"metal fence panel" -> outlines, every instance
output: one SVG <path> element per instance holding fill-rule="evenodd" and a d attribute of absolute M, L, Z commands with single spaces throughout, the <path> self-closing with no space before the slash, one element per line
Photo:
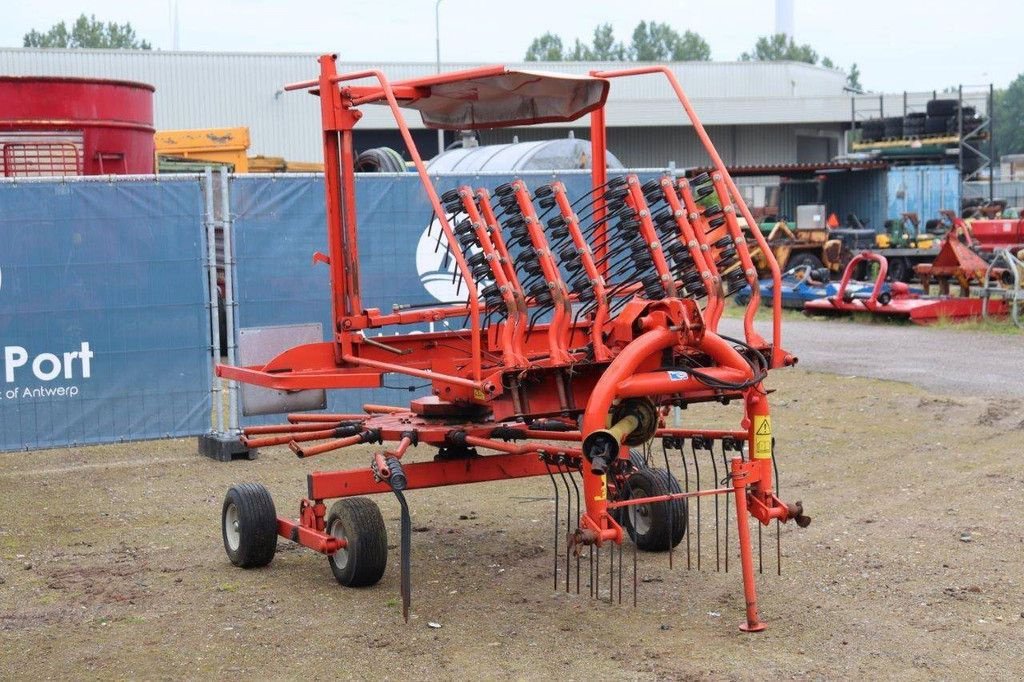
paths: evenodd
<path fill-rule="evenodd" d="M 200 434 L 210 428 L 210 325 L 204 273 L 201 187 L 194 181 L 48 182 L 0 183 L 0 401 L 0 451 Z"/>
<path fill-rule="evenodd" d="M 238 328 L 320 322 L 326 331 L 331 329 L 329 275 L 327 266 L 311 264 L 314 251 L 327 252 L 323 176 L 236 176 L 232 181 L 230 192 L 237 268 Z M 436 225 L 425 193 L 416 174 L 359 174 L 356 180 L 356 195 L 359 212 L 359 263 L 363 307 L 390 311 L 393 304 L 417 304 L 465 299 L 465 285 L 455 283 L 453 262 L 445 262 L 445 248 L 437 246 L 440 227 Z M 328 411 L 346 412 L 358 410 L 363 403 L 406 403 L 411 396 L 425 394 L 427 387 L 423 380 L 388 374 L 384 389 L 332 391 L 328 393 Z M 580 197 L 590 189 L 590 172 L 549 173 L 519 173 L 531 188 L 558 179 L 565 183 L 569 197 Z M 432 178 L 439 193 L 463 184 L 492 188 L 511 179 L 509 175 L 442 175 Z M 400 332 L 398 328 L 385 328 L 372 332 L 384 336 Z M 244 423 L 263 423 L 268 418 L 246 418 Z M 463 324 L 455 318 L 445 323 L 455 328 Z M 653 172 L 639 173 L 642 180 L 655 176 Z M 416 326 L 402 326 L 401 333 L 413 331 Z"/>

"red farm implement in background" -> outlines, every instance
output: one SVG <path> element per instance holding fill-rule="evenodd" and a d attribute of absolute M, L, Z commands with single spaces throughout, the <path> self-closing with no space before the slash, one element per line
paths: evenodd
<path fill-rule="evenodd" d="M 809 301 L 803 307 L 807 313 L 827 316 L 860 313 L 906 319 L 919 324 L 933 323 L 941 320 L 958 321 L 980 319 L 985 316 L 1005 317 L 1010 309 L 1005 300 L 998 298 L 991 299 L 944 295 L 932 296 L 912 292 L 906 283 L 893 282 L 889 291 L 883 290 L 888 272 L 888 262 L 884 256 L 867 250 L 853 258 L 847 266 L 838 289 L 834 295 Z M 936 260 L 939 265 L 927 271 L 936 277 L 942 276 L 948 293 L 949 279 L 958 277 L 955 265 L 946 266 L 942 257 L 960 252 L 954 249 L 954 245 L 963 249 L 965 254 L 973 255 L 949 235 Z M 873 288 L 869 291 L 849 292 L 848 287 L 856 268 L 865 262 L 874 262 L 879 264 Z M 985 263 L 979 259 L 982 266 L 979 277 L 986 277 Z M 973 277 L 973 274 L 960 272 L 959 278 Z"/>
<path fill-rule="evenodd" d="M 252 448 L 286 443 L 301 458 L 324 455 L 352 445 L 385 443 L 362 468 L 312 472 L 297 520 L 277 516 L 269 493 L 256 483 L 231 487 L 223 505 L 223 539 L 231 562 L 243 567 L 263 566 L 271 561 L 278 534 L 329 556 L 334 577 L 347 586 L 372 585 L 383 576 L 387 555 L 386 531 L 378 506 L 363 495 L 394 492 L 401 506 L 401 584 L 405 617 L 410 601 L 410 524 L 406 490 L 535 476 L 549 477 L 556 489 L 555 588 L 564 569 L 565 589 L 570 590 L 570 559 L 576 557 L 576 591 L 580 591 L 580 555 L 601 566 L 601 548 L 619 569 L 618 596 L 622 595 L 622 545 L 628 533 L 637 549 L 669 552 L 686 537 L 688 564 L 691 544 L 690 503 L 697 507 L 696 552 L 700 564 L 700 506 L 726 498 L 725 563 L 728 567 L 728 508 L 733 500 L 746 612 L 743 630 L 763 630 L 757 608 L 750 524 L 809 523 L 800 504 L 779 500 L 768 394 L 763 384 L 769 370 L 796 362 L 781 346 L 779 270 L 760 232 L 753 232 L 775 279 L 771 340 L 762 339 L 753 326 L 761 298 L 753 262 L 738 218 L 753 219 L 671 70 L 661 66 L 597 72 L 587 77 L 516 71 L 497 65 L 392 83 L 377 69 L 338 75 L 334 56 L 325 55 L 318 80 L 288 86 L 320 96 L 324 145 L 328 254 L 314 257 L 330 268 L 334 327 L 330 340 L 289 349 L 263 366 L 217 366 L 219 376 L 282 391 L 378 387 L 389 372 L 425 379 L 433 393 L 404 407 L 366 405 L 360 414 L 293 414 L 286 425 L 246 428 L 242 439 Z M 361 116 L 360 106 L 389 106 L 440 226 L 438 243 L 454 260 L 466 302 L 380 310 L 361 306 L 352 130 Z M 558 181 L 531 187 L 519 178 L 490 189 L 465 185 L 439 195 L 427 174 L 401 109 L 417 109 L 427 127 L 460 130 L 572 121 L 589 114 L 594 162 L 591 191 L 574 198 Z M 688 182 L 668 175 L 643 182 L 629 173 L 610 176 L 602 160 L 606 158 L 605 102 L 613 80 L 659 74 L 667 78 L 712 162 L 713 170 Z M 744 407 L 732 429 L 666 428 L 664 417 L 671 406 L 734 401 Z M 748 283 L 754 292 L 744 314 L 744 339 L 731 339 L 716 332 L 727 297 Z M 421 324 L 466 319 L 465 328 L 371 338 L 364 333 L 384 326 Z M 562 568 L 557 526 L 564 512 L 567 531 Z M 661 441 L 664 468 L 650 461 L 650 444 Z M 612 598 L 615 573 L 608 572 L 608 599 Z M 423 448 L 435 456 L 410 463 Z M 595 577 L 590 594 L 604 598 Z"/>

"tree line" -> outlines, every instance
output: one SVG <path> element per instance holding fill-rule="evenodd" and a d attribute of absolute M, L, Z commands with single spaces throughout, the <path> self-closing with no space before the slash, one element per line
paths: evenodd
<path fill-rule="evenodd" d="M 687 30 L 681 33 L 666 23 L 640 21 L 635 28 L 628 44 L 616 40 L 611 24 L 601 24 L 594 29 L 591 44 L 586 44 L 577 38 L 571 47 L 566 47 L 559 35 L 548 32 L 532 40 L 525 54 L 525 61 L 626 61 L 647 62 L 670 61 L 711 61 L 711 49 L 706 40 L 697 33 Z M 783 33 L 758 38 L 751 50 L 740 55 L 740 61 L 768 61 L 789 60 L 821 65 L 826 68 L 841 70 L 828 56 L 820 56 L 809 44 L 799 45 L 790 37 Z M 855 63 L 846 71 L 848 88 L 858 92 L 862 90 L 859 67 Z"/>

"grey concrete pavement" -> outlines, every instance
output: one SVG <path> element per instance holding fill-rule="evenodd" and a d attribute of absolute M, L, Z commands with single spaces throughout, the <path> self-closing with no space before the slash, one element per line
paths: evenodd
<path fill-rule="evenodd" d="M 788 320 L 783 321 L 783 347 L 799 358 L 799 366 L 806 369 L 842 375 L 851 375 L 906 382 L 940 394 L 1024 398 L 1024 334 L 1002 334 L 933 328 L 914 325 L 869 324 L 843 320 Z M 742 333 L 742 322 L 736 319 L 724 319 L 720 327 L 723 333 L 739 337 Z M 768 338 L 770 327 L 761 321 L 757 329 Z"/>

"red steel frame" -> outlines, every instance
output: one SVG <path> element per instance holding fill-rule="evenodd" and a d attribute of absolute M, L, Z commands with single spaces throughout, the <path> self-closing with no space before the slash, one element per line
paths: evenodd
<path fill-rule="evenodd" d="M 598 228 L 591 254 L 562 185 L 553 184 L 554 199 L 576 243 L 597 295 L 596 313 L 589 320 L 572 321 L 571 297 L 553 264 L 527 188 L 520 180 L 512 184 L 556 304 L 553 321 L 525 334 L 527 309 L 535 304 L 524 296 L 485 191 L 462 187 L 459 194 L 484 248 L 509 313 L 506 322 L 484 329 L 476 284 L 441 201 L 416 148 L 400 106 L 430 96 L 430 87 L 505 74 L 505 67 L 493 66 L 391 83 L 379 69 L 337 74 L 334 55 L 323 55 L 318 80 L 288 86 L 286 90 L 313 89 L 320 96 L 325 165 L 328 253 L 317 257 L 330 267 L 334 329 L 330 341 L 293 348 L 261 367 L 217 366 L 218 376 L 282 390 L 378 387 L 385 373 L 398 373 L 430 380 L 435 398 L 414 401 L 411 410 L 366 406 L 366 415 L 293 416 L 298 428 L 248 428 L 244 437 L 251 446 L 289 443 L 299 456 L 313 456 L 367 440 L 367 436 L 338 429 L 338 419 L 351 418 L 378 440 L 398 443 L 394 450 L 376 454 L 374 462 L 401 458 L 414 442 L 441 447 L 458 431 L 465 445 L 502 453 L 473 459 L 404 464 L 410 489 L 549 474 L 543 455 L 557 455 L 580 471 L 587 505 L 579 523 L 590 543 L 623 542 L 623 530 L 609 512 L 644 500 L 608 501 L 608 477 L 594 472 L 579 443 L 609 426 L 613 404 L 628 397 L 647 397 L 657 402 L 741 399 L 745 410 L 739 429 L 724 432 L 660 430 L 659 435 L 728 435 L 748 441 L 749 455 L 731 460 L 731 485 L 713 491 L 670 495 L 678 499 L 699 494 L 734 494 L 747 612 L 743 630 L 763 630 L 757 611 L 747 513 L 763 524 L 802 517 L 798 506 L 783 504 L 773 493 L 772 445 L 756 430 L 771 420 L 767 394 L 747 360 L 715 331 L 725 302 L 709 241 L 709 227 L 685 182 L 661 181 L 682 241 L 697 265 L 709 294 L 703 311 L 692 300 L 675 298 L 677 291 L 647 214 L 640 227 L 668 296 L 660 301 L 633 300 L 609 320 L 604 278 L 609 272 L 607 227 Z M 361 116 L 359 105 L 381 102 L 389 107 L 468 291 L 467 303 L 383 312 L 361 307 L 355 203 L 353 129 Z M 756 273 L 733 207 L 751 224 L 756 224 L 673 72 L 665 66 L 591 72 L 592 79 L 607 80 L 655 74 L 665 75 L 713 164 L 711 180 L 722 201 L 726 222 L 715 234 L 730 237 L 753 295 L 744 314 L 745 342 L 763 353 L 772 369 L 796 362 L 782 349 L 780 271 L 759 229 L 749 231 L 769 263 L 774 284 L 771 344 L 753 329 L 760 300 Z M 279 518 L 279 533 L 319 552 L 332 553 L 345 544 L 324 532 L 325 499 L 390 491 L 378 467 L 311 473 L 298 522 Z M 607 209 L 601 190 L 608 183 L 604 100 L 573 117 L 590 114 L 595 200 L 593 219 L 599 222 Z M 525 416 L 581 415 L 580 431 L 524 431 L 527 445 L 513 445 L 491 435 L 505 420 Z M 721 381 L 753 383 L 740 391 L 717 390 L 695 376 L 660 370 L 663 352 L 701 353 L 714 363 L 700 372 Z M 391 336 L 383 343 L 369 343 L 360 332 L 385 325 L 426 323 L 468 315 L 469 331 Z M 506 371 L 530 372 L 537 382 L 530 391 L 506 379 Z M 639 210 L 647 207 L 635 177 L 629 179 L 629 203 Z M 452 413 L 461 409 L 466 414 L 491 414 L 492 422 L 469 417 L 452 427 Z M 591 343 L 594 355 L 585 361 L 576 350 Z M 303 443 L 331 438 L 326 444 L 307 446 Z M 352 84 L 369 78 L 374 85 Z"/>

